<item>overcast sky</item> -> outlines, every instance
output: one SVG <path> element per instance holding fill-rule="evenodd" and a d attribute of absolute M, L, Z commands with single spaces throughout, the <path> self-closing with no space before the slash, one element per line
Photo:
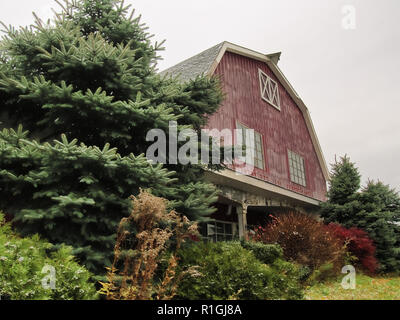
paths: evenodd
<path fill-rule="evenodd" d="M 280 67 L 308 107 L 327 162 L 331 164 L 336 156 L 347 154 L 359 167 L 364 184 L 368 178 L 382 181 L 400 190 L 400 4 L 400 0 L 242 0 L 139 0 L 129 1 L 142 16 L 157 40 L 166 39 L 166 50 L 163 54 L 164 60 L 158 66 L 162 70 L 225 40 L 263 53 L 282 52 Z M 32 11 L 45 18 L 51 16 L 51 7 L 58 8 L 54 0 L 2 0 L 0 6 L 0 21 L 16 26 L 32 24 Z M 342 12 L 344 5 L 355 8 L 355 26 L 350 18 L 349 11 Z"/>

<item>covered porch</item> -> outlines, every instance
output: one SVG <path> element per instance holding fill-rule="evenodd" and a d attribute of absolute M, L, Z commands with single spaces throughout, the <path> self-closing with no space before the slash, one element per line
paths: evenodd
<path fill-rule="evenodd" d="M 253 232 L 254 228 L 268 224 L 271 220 L 270 215 L 276 216 L 282 214 L 292 211 L 296 211 L 303 212 L 317 216 L 317 211 L 321 202 L 305 196 L 248 176 L 240 175 L 233 171 L 229 170 L 218 172 L 207 171 L 206 176 L 207 180 L 211 182 L 217 186 L 221 192 L 217 203 L 215 206 L 217 210 L 211 217 L 213 221 L 203 225 L 201 229 L 201 234 L 210 241 L 226 241 L 244 238 L 247 238 L 248 232 Z"/>

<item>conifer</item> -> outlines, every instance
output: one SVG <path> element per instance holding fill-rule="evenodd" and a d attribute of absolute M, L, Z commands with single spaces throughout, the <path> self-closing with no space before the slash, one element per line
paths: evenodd
<path fill-rule="evenodd" d="M 170 165 L 163 167 L 150 164 L 144 156 L 150 143 L 146 141 L 146 134 L 151 129 L 158 128 L 167 133 L 170 121 L 178 121 L 178 129 L 191 128 L 198 131 L 223 101 L 218 79 L 200 76 L 186 83 L 181 83 L 176 79 L 161 77 L 157 72 L 157 62 L 164 43 L 152 43 L 152 36 L 139 16 L 120 0 L 66 0 L 58 3 L 61 8 L 50 21 L 45 22 L 35 15 L 33 26 L 17 29 L 3 25 L 5 34 L 0 43 L 0 113 L 3 131 L 0 136 L 0 208 L 15 217 L 14 221 L 22 234 L 39 233 L 55 244 L 65 243 L 74 246 L 76 253 L 91 270 L 101 274 L 109 264 L 118 222 L 131 212 L 129 196 L 138 194 L 139 188 L 150 189 L 153 194 L 168 199 L 175 210 L 193 220 L 202 220 L 212 212 L 217 193 L 216 188 L 203 180 L 203 167 L 199 165 Z"/>

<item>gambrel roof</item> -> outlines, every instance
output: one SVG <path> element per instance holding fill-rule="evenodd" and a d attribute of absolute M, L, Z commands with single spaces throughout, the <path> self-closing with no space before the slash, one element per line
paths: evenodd
<path fill-rule="evenodd" d="M 324 156 L 311 119 L 308 109 L 302 100 L 279 68 L 277 64 L 280 58 L 281 53 L 263 54 L 225 41 L 190 58 L 172 67 L 161 72 L 160 75 L 177 77 L 180 81 L 185 82 L 192 79 L 202 74 L 212 76 L 225 53 L 230 52 L 266 63 L 270 69 L 275 75 L 302 112 L 315 150 L 325 179 L 329 181 L 329 173 Z"/>
<path fill-rule="evenodd" d="M 160 73 L 161 75 L 165 75 L 178 76 L 181 81 L 185 82 L 194 78 L 200 75 L 208 73 L 212 65 L 220 52 L 224 42 L 221 43 L 198 54 Z"/>

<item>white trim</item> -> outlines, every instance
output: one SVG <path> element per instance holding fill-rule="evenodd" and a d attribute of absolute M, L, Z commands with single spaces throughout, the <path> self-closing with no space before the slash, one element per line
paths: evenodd
<path fill-rule="evenodd" d="M 280 106 L 280 102 L 279 87 L 277 82 L 270 77 L 260 69 L 258 69 L 259 76 L 260 88 L 261 98 L 268 103 L 280 111 L 281 110 Z M 275 98 L 277 103 L 276 105 L 274 102 Z"/>
<path fill-rule="evenodd" d="M 274 197 L 278 197 L 283 200 L 288 199 L 292 202 L 295 200 L 303 205 L 305 204 L 313 206 L 320 206 L 322 201 L 315 199 L 279 186 L 250 176 L 238 174 L 235 171 L 228 169 L 219 172 L 208 170 L 206 172 L 206 176 L 211 179 L 215 181 L 223 180 L 217 178 L 228 179 L 235 188 L 248 192 L 256 192 L 261 195 L 273 195 Z"/>
<path fill-rule="evenodd" d="M 244 130 L 241 128 L 252 130 L 254 131 L 254 151 L 253 149 L 254 154 L 253 165 L 258 168 L 262 170 L 266 170 L 266 160 L 264 150 L 264 139 L 263 134 L 257 131 L 253 128 L 251 128 L 245 125 L 241 122 L 237 120 L 235 122 L 236 125 L 236 129 L 240 129 Z M 258 159 L 257 154 L 257 150 L 256 143 L 257 145 L 256 137 L 257 133 L 260 137 L 261 141 L 261 150 L 260 150 L 262 157 L 262 159 Z M 262 167 L 259 167 L 256 162 L 256 160 L 262 160 Z M 242 145 L 246 146 L 247 148 L 246 142 L 248 141 L 242 141 Z"/>
<path fill-rule="evenodd" d="M 218 241 L 218 236 L 223 237 L 231 237 L 233 241 L 236 237 L 240 239 L 240 222 L 225 221 L 221 220 L 217 220 L 213 219 L 214 220 L 205 223 L 206 227 L 206 238 L 210 239 L 216 237 L 216 241 Z M 224 232 L 222 233 L 218 233 L 217 230 L 217 223 L 223 224 L 226 225 L 231 225 L 231 233 L 229 234 L 225 232 L 225 225 L 224 228 Z M 209 226 L 213 224 L 215 228 L 213 235 L 209 233 L 210 229 Z"/>
<path fill-rule="evenodd" d="M 291 182 L 306 187 L 307 185 L 307 177 L 305 167 L 305 159 L 299 154 L 289 149 L 287 149 L 287 153 L 289 168 L 289 174 Z M 296 167 L 296 166 L 300 166 L 301 167 Z"/>

